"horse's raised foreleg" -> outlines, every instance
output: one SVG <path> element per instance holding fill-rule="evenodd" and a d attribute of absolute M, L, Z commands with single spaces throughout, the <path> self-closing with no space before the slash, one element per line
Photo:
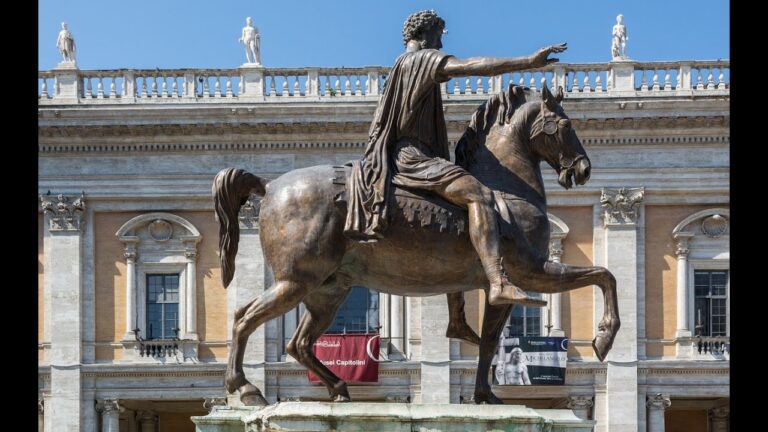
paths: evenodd
<path fill-rule="evenodd" d="M 343 288 L 334 284 L 324 286 L 308 294 L 304 299 L 306 310 L 302 317 L 296 332 L 286 347 L 288 353 L 323 381 L 329 392 L 331 399 L 335 402 L 347 402 L 351 400 L 348 391 L 346 383 L 337 376 L 318 360 L 313 351 L 314 344 L 335 319 L 336 312 L 349 293 L 349 287 Z"/>
<path fill-rule="evenodd" d="M 527 290 L 544 293 L 559 293 L 590 285 L 596 285 L 600 287 L 604 296 L 604 314 L 598 326 L 598 332 L 593 341 L 593 349 L 599 360 L 603 361 L 611 348 L 615 337 L 620 327 L 615 277 L 608 270 L 602 267 L 581 267 L 546 261 L 530 266 L 510 266 L 509 269 L 513 271 L 510 276 L 514 283 L 518 283 L 525 286 Z"/>
<path fill-rule="evenodd" d="M 502 404 L 503 402 L 496 396 L 492 392 L 488 377 L 492 359 L 496 351 L 500 335 L 510 311 L 513 306 L 508 304 L 495 306 L 488 303 L 488 295 L 486 294 L 485 312 L 483 320 L 483 325 L 481 333 L 481 340 L 476 377 L 476 384 L 474 398 L 475 403 Z"/>
<path fill-rule="evenodd" d="M 245 349 L 249 335 L 259 326 L 271 319 L 281 315 L 297 305 L 303 298 L 307 290 L 305 284 L 289 281 L 277 281 L 265 292 L 247 305 L 235 311 L 232 340 L 232 346 L 229 353 L 225 382 L 226 388 L 229 394 L 239 390 L 241 402 L 247 406 L 262 405 L 268 405 L 259 389 L 248 381 L 242 368 Z"/>

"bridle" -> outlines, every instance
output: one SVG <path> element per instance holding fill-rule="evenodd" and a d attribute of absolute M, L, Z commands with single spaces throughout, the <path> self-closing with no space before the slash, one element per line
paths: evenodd
<path fill-rule="evenodd" d="M 541 129 L 532 131 L 530 138 L 530 142 L 533 142 L 537 137 L 543 133 L 545 140 L 557 140 L 556 136 L 559 129 L 559 123 L 556 114 L 552 113 L 546 113 L 544 100 L 542 101 L 538 117 L 541 117 L 540 124 L 542 125 Z M 575 164 L 587 156 L 580 154 L 573 158 L 564 157 L 561 151 L 558 162 L 559 164 L 559 168 L 558 173 L 563 170 L 569 170 L 573 169 Z M 538 118 L 533 124 L 539 124 Z M 554 144 L 560 144 L 558 141 Z"/>

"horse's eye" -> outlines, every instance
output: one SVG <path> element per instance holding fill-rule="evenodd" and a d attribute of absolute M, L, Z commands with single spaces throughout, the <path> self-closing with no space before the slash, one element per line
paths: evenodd
<path fill-rule="evenodd" d="M 568 119 L 563 119 L 559 121 L 560 126 L 564 127 L 565 128 L 570 128 L 571 126 L 571 121 Z"/>

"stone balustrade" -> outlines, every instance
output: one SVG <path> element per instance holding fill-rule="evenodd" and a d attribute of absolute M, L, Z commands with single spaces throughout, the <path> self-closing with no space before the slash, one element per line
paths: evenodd
<path fill-rule="evenodd" d="M 705 336 L 701 337 L 696 337 L 692 338 L 693 358 L 698 359 L 730 359 L 730 338 L 723 336 L 709 337 L 711 336 Z"/>
<path fill-rule="evenodd" d="M 179 348 L 179 340 L 144 340 L 139 342 L 139 352 L 141 357 L 150 357 L 155 358 L 170 357 L 174 357 L 177 355 Z"/>
<path fill-rule="evenodd" d="M 73 70 L 77 79 L 71 79 L 73 69 L 38 72 L 40 105 L 96 104 L 117 104 L 245 102 L 285 102 L 315 100 L 376 100 L 382 92 L 388 67 L 338 68 L 241 68 L 236 69 L 96 70 Z M 558 63 L 539 69 L 490 77 L 466 77 L 454 78 L 441 85 L 445 99 L 484 99 L 513 83 L 539 91 L 544 83 L 551 88 L 563 87 L 566 98 L 612 97 L 652 97 L 730 94 L 730 60 L 712 61 L 638 62 L 627 61 L 623 62 L 574 64 Z"/>

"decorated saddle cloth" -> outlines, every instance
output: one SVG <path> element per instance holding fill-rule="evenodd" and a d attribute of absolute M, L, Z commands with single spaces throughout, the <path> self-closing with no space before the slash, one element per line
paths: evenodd
<path fill-rule="evenodd" d="M 460 235 L 467 231 L 468 221 L 468 210 L 455 205 L 428 191 L 390 185 L 394 192 L 390 195 L 389 212 L 390 223 L 402 226 L 414 227 Z M 334 166 L 334 177 L 332 181 L 339 188 L 334 198 L 337 203 L 347 205 L 347 179 L 351 170 L 349 165 L 343 166 Z M 494 208 L 504 231 L 503 225 L 512 223 L 510 211 L 507 200 L 519 199 L 511 195 L 494 190 Z"/>

